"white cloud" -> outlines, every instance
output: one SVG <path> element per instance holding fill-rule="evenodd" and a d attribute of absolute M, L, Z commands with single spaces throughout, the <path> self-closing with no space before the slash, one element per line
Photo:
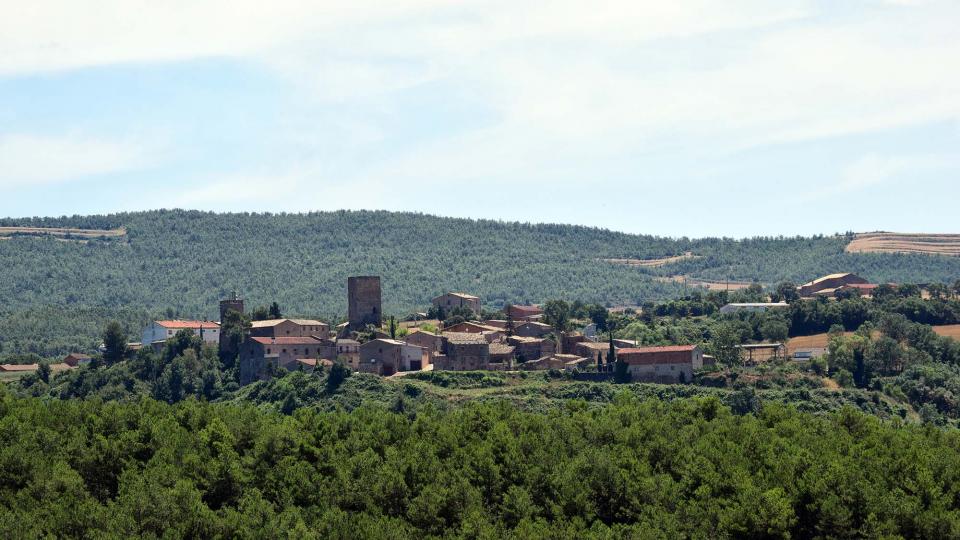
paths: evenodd
<path fill-rule="evenodd" d="M 149 161 L 148 151 L 137 143 L 111 141 L 70 136 L 64 137 L 46 137 L 18 134 L 0 135 L 0 189 L 49 184 L 95 175 L 131 170 L 142 166 Z"/>

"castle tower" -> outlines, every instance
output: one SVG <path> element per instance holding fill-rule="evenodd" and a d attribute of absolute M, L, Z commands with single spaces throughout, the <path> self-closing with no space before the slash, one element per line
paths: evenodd
<path fill-rule="evenodd" d="M 233 310 L 244 314 L 244 303 L 243 299 L 239 297 L 237 293 L 233 292 L 229 298 L 220 301 L 220 322 L 222 323 L 225 319 L 226 315 L 229 310 Z"/>
<path fill-rule="evenodd" d="M 380 276 L 356 276 L 348 278 L 348 312 L 349 326 L 351 330 L 359 330 L 370 324 L 380 327 L 382 319 L 381 289 Z"/>

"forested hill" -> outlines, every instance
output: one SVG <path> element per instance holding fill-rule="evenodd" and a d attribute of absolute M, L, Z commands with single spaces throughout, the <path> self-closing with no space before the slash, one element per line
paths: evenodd
<path fill-rule="evenodd" d="M 434 217 L 420 214 L 364 211 L 299 214 L 219 214 L 193 211 L 167 210 L 102 216 L 0 220 L 0 227 L 60 227 L 114 230 L 114 236 L 100 238 L 67 233 L 47 237 L 0 228 L 0 340 L 10 341 L 16 325 L 41 326 L 53 316 L 69 316 L 58 324 L 83 325 L 85 315 L 103 317 L 115 312 L 124 319 L 169 313 L 182 317 L 216 317 L 218 299 L 236 289 L 252 306 L 277 301 L 288 315 L 332 316 L 346 313 L 346 276 L 358 274 L 383 275 L 385 312 L 402 314 L 427 305 L 431 297 L 446 290 L 464 290 L 481 295 L 489 307 L 511 302 L 535 302 L 556 297 L 611 304 L 630 304 L 677 295 L 678 285 L 655 277 L 673 275 L 772 283 L 785 279 L 801 281 L 832 271 L 855 271 L 872 280 L 906 282 L 951 281 L 960 276 L 960 258 L 913 255 L 844 254 L 849 237 L 722 239 L 670 239 L 569 225 L 540 225 Z M 651 259 L 688 253 L 697 256 L 660 267 L 639 267 L 608 263 L 602 259 Z"/>

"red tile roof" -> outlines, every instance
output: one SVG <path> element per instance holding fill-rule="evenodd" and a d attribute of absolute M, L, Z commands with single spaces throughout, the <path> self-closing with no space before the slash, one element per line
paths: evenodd
<path fill-rule="evenodd" d="M 625 348 L 617 351 L 617 358 L 622 360 L 628 364 L 635 365 L 672 364 L 686 364 L 691 362 L 692 358 L 690 355 L 681 354 L 677 355 L 671 353 L 691 353 L 698 347 L 694 345 L 683 345 L 679 346 L 669 346 L 634 348 Z"/>
<path fill-rule="evenodd" d="M 177 329 L 198 329 L 202 328 L 207 329 L 217 329 L 221 326 L 215 322 L 194 321 L 172 320 L 163 320 L 161 321 L 155 321 L 156 324 L 164 328 Z"/>

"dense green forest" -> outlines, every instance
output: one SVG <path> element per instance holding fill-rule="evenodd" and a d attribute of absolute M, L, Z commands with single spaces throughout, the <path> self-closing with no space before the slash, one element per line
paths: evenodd
<path fill-rule="evenodd" d="M 600 408 L 575 399 L 548 413 L 527 412 L 505 402 L 477 403 L 449 410 L 389 411 L 376 405 L 329 413 L 302 407 L 289 416 L 239 404 L 207 404 L 189 400 L 173 406 L 148 399 L 125 403 L 15 399 L 0 387 L 0 536 L 7 538 L 69 537 L 338 538 L 772 538 L 899 537 L 951 538 L 960 535 L 960 434 L 955 431 L 881 420 L 847 409 L 821 417 L 772 403 L 755 412 L 739 416 L 713 398 L 641 401 L 624 394 Z"/>
<path fill-rule="evenodd" d="M 960 276 L 960 258 L 896 255 L 852 255 L 842 251 L 850 237 L 722 239 L 677 239 L 619 233 L 595 228 L 444 218 L 417 214 L 363 211 L 298 214 L 223 214 L 174 210 L 83 217 L 0 219 L 0 226 L 126 228 L 125 237 L 84 240 L 18 235 L 0 242 L 0 353 L 36 353 L 47 357 L 75 347 L 86 351 L 97 344 L 96 331 L 109 319 L 118 318 L 135 332 L 152 316 L 216 318 L 218 299 L 236 290 L 254 306 L 278 302 L 286 314 L 333 319 L 346 313 L 346 276 L 360 274 L 383 275 L 384 309 L 400 315 L 426 306 L 432 296 L 448 290 L 465 290 L 481 295 L 488 307 L 561 298 L 612 305 L 633 304 L 674 297 L 681 293 L 679 284 L 657 281 L 655 277 L 678 274 L 714 279 L 755 280 L 770 284 L 783 280 L 801 282 L 829 272 L 854 271 L 876 281 L 915 282 L 951 282 Z M 689 252 L 699 256 L 660 268 L 635 268 L 601 261 L 608 258 L 656 258 Z"/>

